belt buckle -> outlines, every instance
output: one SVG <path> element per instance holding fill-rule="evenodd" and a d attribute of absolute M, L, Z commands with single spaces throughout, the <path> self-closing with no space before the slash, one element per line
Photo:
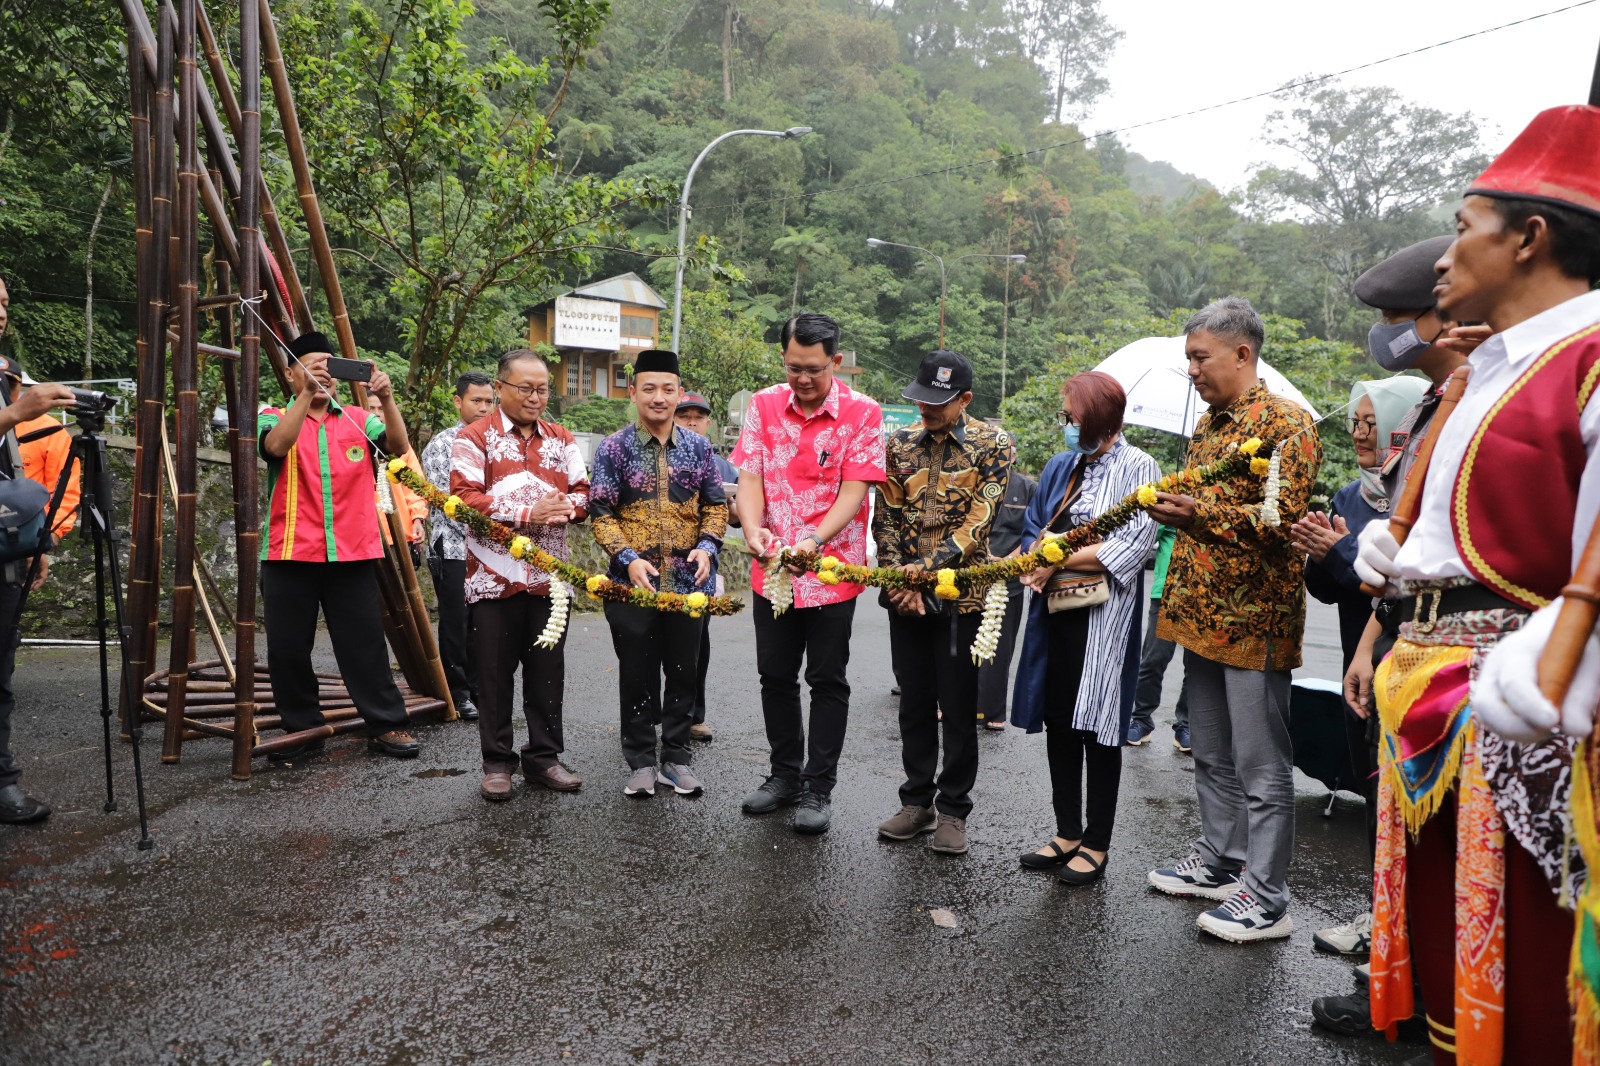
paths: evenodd
<path fill-rule="evenodd" d="M 1436 626 L 1439 606 L 1442 596 L 1442 590 L 1432 589 L 1417 593 L 1413 621 L 1414 628 L 1417 632 L 1425 634 L 1432 632 Z M 1423 603 L 1431 596 L 1425 613 Z"/>

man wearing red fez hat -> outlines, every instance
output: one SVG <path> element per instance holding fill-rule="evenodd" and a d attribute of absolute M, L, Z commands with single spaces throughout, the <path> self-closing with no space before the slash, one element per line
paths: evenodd
<path fill-rule="evenodd" d="M 1435 265 L 1440 316 L 1489 325 L 1493 334 L 1471 355 L 1467 383 L 1453 412 L 1437 416 L 1431 460 L 1408 475 L 1422 481 L 1421 503 L 1408 537 L 1397 537 L 1389 522 L 1372 522 L 1362 534 L 1357 570 L 1366 582 L 1403 597 L 1401 636 L 1372 681 L 1382 732 L 1371 979 L 1373 1024 L 1390 1029 L 1413 1012 L 1412 974 L 1421 985 L 1435 1064 L 1589 1063 L 1600 1048 L 1595 976 L 1577 965 L 1579 1057 L 1574 1061 L 1567 981 L 1575 896 L 1585 883 L 1583 858 L 1570 851 L 1569 814 L 1592 809 L 1573 737 L 1590 733 L 1600 687 L 1600 643 L 1593 640 L 1565 707 L 1552 707 L 1535 688 L 1536 662 L 1554 627 L 1562 596 L 1600 506 L 1600 291 L 1600 107 L 1574 106 L 1543 111 L 1470 187 L 1456 216 L 1456 240 Z M 1578 912 L 1600 914 L 1600 892 L 1585 891 Z M 1593 814 L 1575 819 L 1580 840 L 1595 840 Z M 1598 949 L 1591 919 L 1579 917 L 1591 953 Z"/>

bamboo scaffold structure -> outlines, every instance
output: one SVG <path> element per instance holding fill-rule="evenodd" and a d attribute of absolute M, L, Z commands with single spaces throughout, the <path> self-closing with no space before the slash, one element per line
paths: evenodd
<path fill-rule="evenodd" d="M 263 740 L 261 730 L 280 727 L 264 668 L 257 663 L 261 493 L 255 425 L 263 353 L 281 386 L 286 386 L 284 343 L 312 326 L 312 302 L 294 267 L 285 230 L 261 171 L 263 66 L 267 70 L 304 224 L 341 355 L 359 358 L 268 0 L 238 0 L 238 55 L 233 74 L 203 0 L 158 0 L 152 26 L 144 0 L 119 0 L 127 29 L 139 322 L 127 638 L 132 669 L 123 680 L 122 712 L 163 721 L 162 762 L 177 762 L 187 740 L 213 737 L 232 741 L 231 776 L 247 780 L 253 758 L 314 738 L 351 732 L 362 724 L 339 678 L 320 675 L 327 725 Z M 228 655 L 207 590 L 209 577 L 197 552 L 200 356 L 219 362 L 226 405 L 238 587 L 232 611 L 233 649 Z M 456 716 L 399 516 L 379 514 L 390 534 L 377 570 L 387 636 L 404 678 L 407 714 Z M 202 615 L 219 658 L 195 661 L 195 625 Z M 163 604 L 170 603 L 170 646 L 166 666 L 157 663 Z M 168 540 L 174 576 L 170 596 L 161 584 Z M 204 343 L 199 334 L 213 318 L 221 343 Z M 210 263 L 211 296 L 201 296 L 202 268 Z M 167 495 L 173 500 L 170 527 L 163 514 Z M 355 385 L 355 402 L 364 404 L 364 390 Z"/>

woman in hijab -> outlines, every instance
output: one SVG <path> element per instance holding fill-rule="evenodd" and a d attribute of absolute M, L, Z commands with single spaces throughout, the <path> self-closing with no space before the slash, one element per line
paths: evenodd
<path fill-rule="evenodd" d="M 1429 384 L 1423 378 L 1397 377 L 1358 382 L 1352 390 L 1348 426 L 1357 455 L 1359 478 L 1340 489 L 1331 500 L 1329 514 L 1311 512 L 1292 526 L 1293 543 L 1308 555 L 1305 580 L 1307 591 L 1320 601 L 1338 606 L 1344 670 L 1348 669 L 1372 610 L 1372 598 L 1362 593 L 1353 569 L 1359 533 L 1373 518 L 1387 518 L 1391 503 L 1384 491 L 1382 469 L 1389 456 L 1390 435 L 1408 410 L 1420 401 Z"/>

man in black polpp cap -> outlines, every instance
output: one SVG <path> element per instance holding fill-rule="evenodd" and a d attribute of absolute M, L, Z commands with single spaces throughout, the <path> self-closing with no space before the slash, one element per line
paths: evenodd
<path fill-rule="evenodd" d="M 965 414 L 972 399 L 972 365 L 959 353 L 939 349 L 924 357 L 915 381 L 902 394 L 919 406 L 923 423 L 895 432 L 887 443 L 886 480 L 879 489 L 873 524 L 879 566 L 918 572 L 969 566 L 988 560 L 990 531 L 1002 505 L 1016 453 L 1007 432 Z M 886 590 L 879 599 L 889 608 L 892 656 L 900 665 L 901 695 L 899 713 L 905 781 L 898 792 L 903 809 L 878 827 L 883 839 L 908 840 L 933 830 L 932 850 L 947 855 L 967 852 L 966 820 L 972 806 L 969 794 L 978 774 L 977 709 L 979 666 L 972 661 L 971 648 L 980 624 L 984 600 L 979 590 L 964 589 L 959 599 L 945 600 L 914 590 Z M 941 730 L 944 750 L 943 771 L 939 772 Z"/>
<path fill-rule="evenodd" d="M 710 661 L 710 645 L 709 641 L 711 616 L 707 614 L 703 619 L 704 627 L 701 638 L 693 719 L 690 734 L 696 741 L 707 742 L 713 738 L 713 731 L 706 721 L 707 708 L 706 687 Z M 676 426 L 709 439 L 711 407 L 709 401 L 700 393 L 684 392 L 676 407 L 675 420 Z M 722 477 L 730 511 L 728 526 L 737 528 L 738 522 L 733 512 L 738 476 L 738 470 L 721 454 L 713 451 L 713 458 Z M 725 583 L 721 571 L 716 576 L 716 594 L 723 595 Z"/>
<path fill-rule="evenodd" d="M 1352 293 L 1382 316 L 1369 330 L 1368 349 L 1373 360 L 1386 371 L 1421 370 L 1432 384 L 1428 392 L 1399 422 L 1388 441 L 1378 441 L 1387 498 L 1397 500 L 1441 399 L 1448 378 L 1488 334 L 1487 326 L 1463 326 L 1440 317 L 1433 290 L 1438 278 L 1434 264 L 1446 253 L 1454 238 L 1447 235 L 1412 244 L 1374 266 L 1359 277 Z M 1371 714 L 1371 682 L 1377 664 L 1387 655 L 1398 634 L 1397 600 L 1380 601 L 1357 647 L 1344 680 L 1346 701 L 1366 720 L 1364 744 L 1369 849 L 1375 848 L 1377 817 L 1377 734 Z M 1320 997 L 1313 1001 L 1313 1016 L 1325 1028 L 1354 1036 L 1373 1032 L 1367 994 Z M 1372 915 L 1369 911 L 1344 925 L 1316 931 L 1313 940 L 1319 950 L 1361 956 L 1369 951 Z M 1326 524 L 1325 515 L 1309 513 L 1300 523 Z"/>

